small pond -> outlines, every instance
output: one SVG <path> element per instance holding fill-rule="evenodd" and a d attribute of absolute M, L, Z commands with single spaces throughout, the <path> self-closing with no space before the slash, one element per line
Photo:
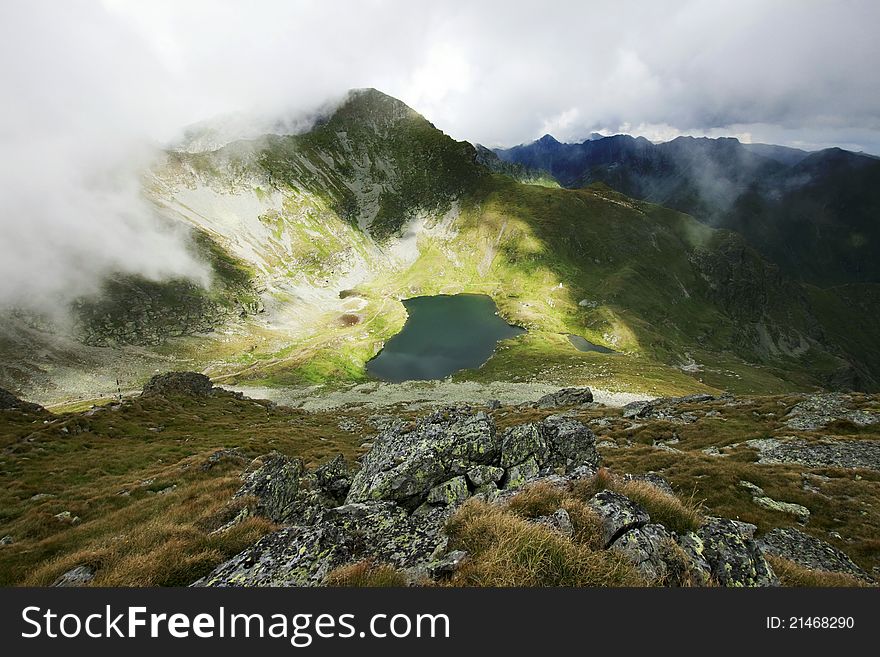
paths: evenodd
<path fill-rule="evenodd" d="M 573 346 L 580 351 L 585 352 L 595 352 L 608 354 L 617 353 L 613 350 L 604 346 L 595 344 L 578 335 L 570 334 L 567 337 Z"/>
<path fill-rule="evenodd" d="M 525 330 L 509 324 L 499 316 L 494 302 L 489 296 L 472 294 L 415 297 L 402 302 L 407 310 L 408 318 L 402 330 L 388 341 L 382 351 L 366 365 L 366 369 L 373 377 L 392 382 L 439 379 L 462 369 L 478 368 L 488 360 L 495 350 L 498 341 L 521 334 Z"/>

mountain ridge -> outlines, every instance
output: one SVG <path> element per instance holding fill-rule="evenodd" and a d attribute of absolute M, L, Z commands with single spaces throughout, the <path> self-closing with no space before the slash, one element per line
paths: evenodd
<path fill-rule="evenodd" d="M 111 344 L 85 353 L 71 341 L 66 352 L 37 347 L 52 342 L 53 331 L 23 333 L 32 344 L 22 354 L 23 339 L 0 342 L 0 351 L 10 355 L 2 379 L 10 388 L 32 379 L 64 390 L 71 380 L 112 391 L 114 377 L 136 386 L 150 372 L 181 360 L 224 382 L 260 385 L 338 385 L 365 381 L 364 365 L 402 325 L 406 316 L 400 299 L 427 294 L 471 292 L 491 295 L 505 319 L 529 329 L 529 333 L 509 342 L 481 370 L 456 374 L 459 381 L 539 380 L 602 387 L 603 380 L 617 389 L 677 394 L 732 387 L 744 390 L 789 390 L 815 386 L 876 388 L 880 358 L 870 339 L 852 341 L 844 331 L 830 329 L 852 313 L 835 307 L 833 292 L 807 288 L 779 273 L 735 233 L 710 229 L 686 215 L 631 198 L 600 185 L 568 190 L 515 181 L 532 173 L 528 168 L 502 171 L 486 151 L 448 137 L 405 104 L 375 90 L 359 90 L 306 133 L 236 141 L 210 152 L 192 153 L 170 150 L 146 177 L 145 192 L 164 221 L 183 223 L 210 246 L 217 267 L 237 272 L 235 295 L 215 285 L 205 293 L 229 300 L 228 310 L 206 325 L 167 327 L 155 341 L 154 317 L 173 318 L 179 295 L 150 315 L 140 314 L 124 297 L 85 316 L 96 345 Z M 575 333 L 622 355 L 581 354 L 572 348 L 565 335 Z M 111 357 L 124 364 L 121 378 L 100 361 Z M 630 141 L 605 137 L 591 142 L 593 149 Z M 105 320 L 120 339 L 101 337 Z M 761 165 L 782 166 L 758 155 L 748 156 Z M 53 382 L 47 371 L 70 372 Z M 89 362 L 86 380 L 76 361 Z M 854 288 L 848 295 L 870 299 Z"/>

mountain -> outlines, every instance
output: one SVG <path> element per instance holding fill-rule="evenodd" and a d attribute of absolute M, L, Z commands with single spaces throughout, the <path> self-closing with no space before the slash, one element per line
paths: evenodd
<path fill-rule="evenodd" d="M 683 213 L 633 198 L 583 178 L 569 180 L 574 190 L 526 184 L 507 174 L 530 174 L 559 152 L 572 154 L 564 163 L 576 164 L 582 149 L 602 155 L 600 169 L 632 174 L 619 179 L 688 194 L 687 172 L 708 158 L 727 169 L 748 168 L 743 180 L 783 171 L 782 163 L 741 149 L 735 140 L 679 140 L 659 150 L 646 140 L 620 136 L 593 140 L 572 148 L 547 137 L 532 151 L 541 156 L 506 170 L 481 149 L 453 140 L 400 101 L 371 89 L 355 91 L 304 134 L 266 135 L 195 153 L 173 148 L 145 176 L 144 192 L 163 219 L 190 227 L 194 247 L 216 273 L 208 289 L 187 281 L 152 282 L 111 276 L 103 292 L 74 304 L 72 326 L 53 324 L 44 318 L 8 316 L 0 333 L 0 383 L 42 403 L 117 391 L 139 387 L 153 372 L 184 367 L 203 371 L 217 381 L 252 386 L 335 386 L 368 380 L 365 365 L 402 326 L 407 316 L 400 300 L 420 295 L 474 293 L 491 295 L 504 318 L 529 330 L 504 344 L 481 369 L 455 374 L 453 382 L 595 386 L 654 395 L 725 389 L 746 392 L 785 391 L 816 387 L 876 389 L 880 380 L 880 329 L 869 320 L 880 310 L 880 296 L 851 285 L 843 292 L 802 284 L 764 259 L 736 232 L 713 229 Z M 568 333 L 618 351 L 614 354 L 583 353 L 570 346 Z M 810 156 L 797 165 L 806 174 L 816 165 Z M 716 189 L 714 198 L 725 198 L 730 184 Z M 623 153 L 631 166 L 613 166 Z"/>
<path fill-rule="evenodd" d="M 737 231 L 767 258 L 781 267 L 788 276 L 821 286 L 880 282 L 880 260 L 877 256 L 880 226 L 876 220 L 880 185 L 880 160 L 834 148 L 811 154 L 801 150 L 762 144 L 742 144 L 731 138 L 716 139 L 683 137 L 659 144 L 623 135 L 565 145 L 546 135 L 533 143 L 495 152 L 502 160 L 549 172 L 565 187 L 576 188 L 599 181 L 625 194 L 688 213 L 708 224 Z"/>

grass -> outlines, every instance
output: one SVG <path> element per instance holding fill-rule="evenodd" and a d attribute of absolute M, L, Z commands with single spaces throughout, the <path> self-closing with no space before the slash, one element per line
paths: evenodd
<path fill-rule="evenodd" d="M 377 563 L 369 560 L 365 560 L 336 568 L 327 575 L 324 581 L 325 586 L 340 587 L 375 588 L 402 587 L 407 585 L 406 577 L 392 565 Z"/>
<path fill-rule="evenodd" d="M 127 398 L 121 406 L 59 414 L 0 411 L 0 536 L 12 536 L 14 543 L 0 547 L 0 585 L 49 584 L 74 565 L 98 565 L 97 585 L 186 585 L 274 528 L 255 517 L 227 532 L 211 533 L 237 513 L 231 498 L 250 459 L 275 449 L 315 466 L 340 453 L 352 461 L 365 450 L 359 446 L 372 432 L 369 409 L 308 413 L 223 394 L 211 397 Z M 599 439 L 618 446 L 601 449 L 606 466 L 596 476 L 565 489 L 543 485 L 528 486 L 503 507 L 470 506 L 452 522 L 453 545 L 469 551 L 473 557 L 453 584 L 622 584 L 639 583 L 612 555 L 600 554 L 598 519 L 585 502 L 601 489 L 614 489 L 642 504 L 653 519 L 676 531 L 693 530 L 702 514 L 735 518 L 757 525 L 759 535 L 775 527 L 794 526 L 838 547 L 868 572 L 880 563 L 880 471 L 757 464 L 755 451 L 742 444 L 749 439 L 798 433 L 807 440 L 832 435 L 843 439 L 880 440 L 877 426 L 860 427 L 840 421 L 819 432 L 794 432 L 783 425 L 784 416 L 798 398 L 772 395 L 681 406 L 698 419 L 687 424 L 641 418 L 636 426 L 613 409 L 597 408 L 571 411 L 594 428 Z M 739 480 L 759 484 L 771 498 L 806 505 L 812 513 L 808 524 L 800 527 L 792 516 L 755 505 Z M 500 430 L 515 424 L 540 421 L 553 410 L 505 407 L 492 412 Z M 661 473 L 684 498 L 672 497 L 647 483 L 623 481 L 617 473 Z M 573 539 L 530 521 L 566 509 L 574 529 Z M 344 581 L 392 576 L 374 564 Z M 880 409 L 878 396 L 854 395 L 859 408 Z M 407 422 L 421 413 L 396 408 L 385 411 Z M 653 441 L 675 439 L 674 452 L 655 448 Z M 362 428 L 351 433 L 338 428 L 343 416 Z M 207 459 L 220 449 L 237 449 L 215 463 Z M 701 450 L 711 446 L 731 455 L 710 457 Z M 66 510 L 80 519 L 75 524 L 55 517 Z M 804 490 L 805 481 L 820 492 Z"/>
<path fill-rule="evenodd" d="M 768 562 L 779 579 L 781 586 L 792 587 L 827 588 L 832 587 L 867 587 L 867 583 L 855 577 L 842 573 L 814 570 L 803 567 L 787 559 L 773 555 L 766 556 Z"/>
<path fill-rule="evenodd" d="M 571 540 L 550 528 L 536 524 L 498 507 L 471 499 L 461 507 L 449 522 L 447 530 L 450 536 L 450 546 L 468 551 L 469 557 L 456 572 L 449 583 L 454 586 L 489 586 L 498 587 L 567 586 L 578 587 L 643 586 L 647 583 L 622 556 L 612 551 L 595 550 L 589 545 Z"/>
<path fill-rule="evenodd" d="M 224 395 L 205 398 L 132 398 L 114 411 L 108 408 L 89 417 L 81 413 L 29 416 L 3 411 L 0 424 L 0 536 L 11 535 L 15 543 L 0 547 L 0 585 L 48 584 L 77 561 L 100 563 L 96 584 L 137 586 L 187 584 L 272 529 L 270 525 L 255 518 L 227 532 L 211 535 L 234 510 L 227 505 L 240 484 L 238 476 L 250 459 L 274 449 L 303 459 L 312 467 L 340 453 L 351 460 L 361 453 L 362 437 L 339 430 L 334 415 L 317 416 Z M 237 448 L 242 457 L 225 459 L 208 468 L 205 460 L 217 450 Z M 59 521 L 53 516 L 66 510 L 81 520 L 74 524 Z"/>

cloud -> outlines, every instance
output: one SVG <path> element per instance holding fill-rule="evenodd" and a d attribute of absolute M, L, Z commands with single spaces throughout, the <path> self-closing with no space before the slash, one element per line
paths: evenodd
<path fill-rule="evenodd" d="M 95 290 L 104 276 L 112 272 L 134 272 L 155 279 L 181 275 L 205 282 L 207 269 L 189 253 L 186 236 L 179 228 L 160 225 L 141 195 L 140 176 L 152 153 L 145 127 L 164 130 L 162 113 L 156 113 L 157 99 L 169 93 L 163 68 L 156 66 L 150 52 L 125 26 L 101 9 L 80 3 L 36 3 L 4 4 L 1 18 L 0 57 L 5 62 L 2 75 L 4 101 L 0 107 L 0 229 L 0 304 L 48 309 Z"/>
<path fill-rule="evenodd" d="M 180 275 L 204 278 L 204 267 L 189 255 L 184 237 L 157 222 L 140 197 L 138 173 L 149 160 L 151 145 L 177 139 L 183 126 L 220 114 L 301 116 L 351 87 L 374 86 L 402 99 L 454 137 L 492 145 L 508 145 L 533 139 L 550 129 L 563 141 L 584 138 L 591 132 L 643 131 L 650 136 L 685 134 L 750 134 L 753 140 L 819 147 L 835 144 L 880 153 L 880 88 L 876 72 L 880 43 L 871 32 L 880 21 L 880 4 L 867 0 L 838 3 L 748 0 L 734 2 L 601 0 L 539 3 L 506 1 L 422 3 L 385 0 L 256 0 L 246 3 L 229 0 L 75 0 L 56 2 L 5 2 L 0 9 L 0 81 L 5 94 L 0 110 L 2 196 L 0 200 L 0 303 L 74 294 L 93 288 L 108 270 L 137 271 L 153 277 Z"/>

